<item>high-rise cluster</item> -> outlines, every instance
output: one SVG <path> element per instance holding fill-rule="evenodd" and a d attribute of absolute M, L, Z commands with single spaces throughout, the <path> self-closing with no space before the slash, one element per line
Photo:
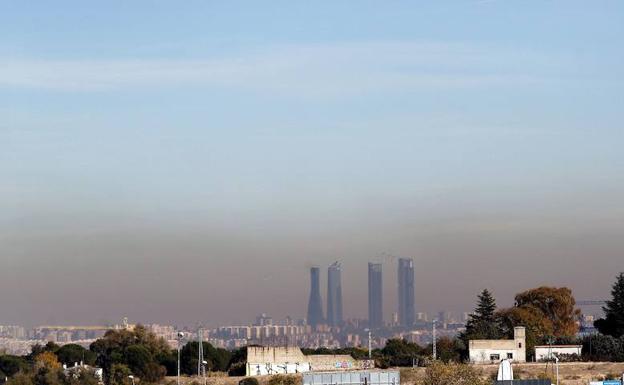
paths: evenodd
<path fill-rule="evenodd" d="M 320 270 L 317 266 L 310 269 L 311 284 L 307 318 L 308 324 L 314 327 L 321 324 L 326 324 L 333 327 L 341 326 L 343 322 L 342 292 L 341 277 L 342 268 L 340 263 L 335 262 L 328 267 L 327 294 L 327 319 L 324 318 L 320 290 Z M 398 325 L 405 327 L 411 327 L 415 321 L 414 263 L 412 258 L 399 258 L 397 279 L 398 283 Z M 384 326 L 383 307 L 383 293 L 382 264 L 370 262 L 368 266 L 368 308 L 369 328 L 380 328 Z"/>

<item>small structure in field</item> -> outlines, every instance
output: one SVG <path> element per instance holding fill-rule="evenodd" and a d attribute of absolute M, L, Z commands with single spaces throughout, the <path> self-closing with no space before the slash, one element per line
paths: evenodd
<path fill-rule="evenodd" d="M 526 362 L 526 331 L 524 327 L 514 327 L 514 340 L 469 340 L 469 358 L 471 363 L 483 364 L 488 363 L 498 363 L 502 360 L 506 359 L 515 362 Z"/>
<path fill-rule="evenodd" d="M 535 347 L 535 355 L 536 361 L 547 361 L 552 359 L 553 354 L 564 362 L 566 357 L 575 357 L 580 360 L 582 353 L 582 345 L 539 345 Z"/>

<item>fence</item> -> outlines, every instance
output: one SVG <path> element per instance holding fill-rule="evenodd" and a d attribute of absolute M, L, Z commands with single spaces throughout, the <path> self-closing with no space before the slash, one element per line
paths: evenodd
<path fill-rule="evenodd" d="M 351 372 L 332 372 L 320 373 L 316 372 L 304 373 L 303 378 L 303 385 L 400 385 L 400 375 L 398 371 L 355 371 Z"/>

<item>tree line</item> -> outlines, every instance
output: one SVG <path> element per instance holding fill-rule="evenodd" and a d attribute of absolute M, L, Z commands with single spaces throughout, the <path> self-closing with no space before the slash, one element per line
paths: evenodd
<path fill-rule="evenodd" d="M 594 322 L 599 334 L 578 337 L 580 312 L 569 288 L 540 287 L 522 292 L 515 296 L 515 303 L 512 307 L 499 309 L 491 292 L 486 289 L 479 294 L 475 310 L 468 320 L 465 331 L 453 338 L 443 337 L 437 339 L 437 358 L 444 362 L 465 362 L 468 357 L 468 341 L 474 339 L 490 339 L 513 338 L 513 330 L 516 325 L 526 327 L 527 356 L 531 359 L 534 346 L 540 344 L 583 344 L 583 357 L 566 357 L 570 359 L 593 361 L 624 361 L 624 273 L 620 273 L 613 285 L 610 299 L 603 308 L 605 317 Z M 98 380 L 91 371 L 78 368 L 70 371 L 62 369 L 64 364 L 70 367 L 79 362 L 103 368 L 103 379 L 106 385 L 132 385 L 130 374 L 145 383 L 157 383 L 167 375 L 172 376 L 177 375 L 177 351 L 142 325 L 137 325 L 133 330 L 110 330 L 87 349 L 75 344 L 60 346 L 50 342 L 44 346 L 35 345 L 30 354 L 24 356 L 0 355 L 0 378 L 9 377 L 8 385 L 96 385 Z M 372 357 L 380 368 L 431 364 L 432 345 L 423 346 L 400 339 L 390 339 L 383 348 L 372 350 Z M 246 348 L 230 351 L 203 342 L 204 358 L 210 371 L 227 372 L 231 375 L 245 375 Z M 187 375 L 196 374 L 198 359 L 198 341 L 191 341 L 181 348 L 181 373 Z M 357 359 L 368 359 L 368 351 L 362 347 L 337 349 L 303 349 L 305 354 L 348 354 Z"/>
<path fill-rule="evenodd" d="M 110 330 L 101 338 L 92 343 L 88 349 L 76 344 L 69 344 L 61 346 L 49 341 L 45 346 L 37 345 L 33 346 L 31 353 L 25 356 L 0 355 L 0 378 L 9 377 L 7 385 L 96 385 L 99 380 L 91 369 L 75 367 L 77 362 L 92 367 L 103 368 L 103 382 L 108 385 L 132 385 L 131 375 L 143 383 L 159 383 L 166 375 L 173 376 L 177 374 L 177 350 L 171 348 L 164 339 L 158 337 L 142 325 L 137 325 L 133 330 Z M 246 359 L 240 352 L 231 352 L 225 349 L 216 348 L 207 342 L 203 342 L 204 359 L 207 363 L 207 370 L 218 371 L 226 371 L 237 364 L 237 360 Z M 180 351 L 181 373 L 187 375 L 196 374 L 198 359 L 198 341 L 192 341 L 183 346 Z"/>

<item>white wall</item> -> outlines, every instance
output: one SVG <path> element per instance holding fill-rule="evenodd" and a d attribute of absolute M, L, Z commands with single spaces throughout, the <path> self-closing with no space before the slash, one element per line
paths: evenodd
<path fill-rule="evenodd" d="M 310 371 L 310 364 L 306 362 L 302 363 L 247 363 L 246 374 L 248 376 L 262 375 L 281 374 L 290 374 L 301 373 Z"/>
<path fill-rule="evenodd" d="M 488 363 L 492 362 L 497 363 L 501 360 L 508 358 L 508 353 L 512 355 L 512 360 L 522 362 L 522 358 L 518 354 L 517 350 L 513 349 L 476 349 L 472 348 L 474 349 L 470 349 L 470 361 L 474 363 Z M 499 359 L 493 361 L 490 359 L 491 355 L 496 355 L 494 354 L 499 354 Z"/>
<path fill-rule="evenodd" d="M 548 346 L 535 346 L 535 356 L 537 361 L 543 361 L 549 359 L 550 351 L 557 356 L 566 354 L 569 355 L 575 354 L 581 357 L 582 349 L 582 345 L 572 345 L 570 346 L 552 346 L 552 348 Z"/>

